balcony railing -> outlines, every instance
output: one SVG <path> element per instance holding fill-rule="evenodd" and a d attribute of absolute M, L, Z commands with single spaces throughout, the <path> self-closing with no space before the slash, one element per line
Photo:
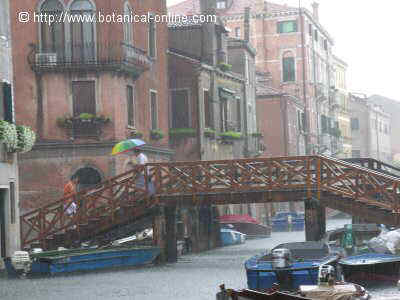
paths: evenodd
<path fill-rule="evenodd" d="M 28 57 L 28 60 L 33 70 L 37 72 L 72 71 L 108 70 L 129 73 L 134 75 L 134 77 L 139 77 L 145 71 L 150 68 L 152 61 L 144 51 L 124 42 L 110 42 L 108 43 L 67 43 L 63 45 L 54 45 L 40 49 L 36 47 Z"/>

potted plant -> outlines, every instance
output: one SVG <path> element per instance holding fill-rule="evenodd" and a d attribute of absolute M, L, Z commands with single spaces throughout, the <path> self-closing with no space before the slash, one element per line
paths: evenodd
<path fill-rule="evenodd" d="M 81 113 L 78 117 L 78 119 L 82 122 L 90 122 L 94 120 L 95 119 L 95 115 L 88 113 Z"/>
<path fill-rule="evenodd" d="M 164 133 L 159 129 L 155 129 L 150 131 L 150 138 L 153 140 L 160 140 L 164 137 Z"/>
<path fill-rule="evenodd" d="M 252 133 L 251 136 L 257 138 L 262 138 L 263 136 L 264 135 L 260 132 L 254 132 L 256 133 Z"/>
<path fill-rule="evenodd" d="M 33 147 L 35 143 L 36 139 L 36 135 L 34 131 L 29 127 L 21 125 L 20 125 L 16 127 L 17 134 L 18 136 L 18 143 L 16 149 L 17 151 L 22 153 L 29 152 Z"/>
<path fill-rule="evenodd" d="M 207 137 L 211 139 L 215 139 L 216 135 L 216 131 L 213 129 L 209 128 L 205 128 L 204 133 L 205 137 Z"/>
<path fill-rule="evenodd" d="M 225 131 L 227 132 L 223 132 L 219 133 L 219 137 L 223 139 L 230 140 L 238 140 L 242 139 L 242 134 L 241 132 L 229 131 Z"/>
<path fill-rule="evenodd" d="M 8 152 L 15 152 L 18 146 L 18 134 L 15 125 L 7 122 L 3 120 L 0 120 L 0 139 L 4 144 Z"/>
<path fill-rule="evenodd" d="M 218 66 L 219 67 L 221 71 L 226 72 L 231 70 L 232 69 L 232 65 L 225 63 L 219 63 Z"/>
<path fill-rule="evenodd" d="M 169 135 L 171 139 L 179 139 L 191 137 L 195 137 L 197 133 L 195 128 L 175 128 L 169 130 Z"/>

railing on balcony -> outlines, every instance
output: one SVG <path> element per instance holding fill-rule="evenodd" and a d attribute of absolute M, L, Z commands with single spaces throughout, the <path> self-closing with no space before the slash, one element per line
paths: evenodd
<path fill-rule="evenodd" d="M 86 43 L 68 43 L 57 46 L 46 47 L 44 46 L 40 49 L 34 49 L 28 58 L 31 67 L 36 71 L 41 71 L 84 70 L 112 70 L 132 73 L 138 76 L 151 66 L 152 61 L 148 56 L 145 51 L 123 42 L 117 42 L 99 43 L 90 42 Z"/>

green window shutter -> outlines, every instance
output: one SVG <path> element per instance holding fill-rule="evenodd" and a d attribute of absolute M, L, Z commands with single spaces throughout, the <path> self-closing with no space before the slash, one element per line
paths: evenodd
<path fill-rule="evenodd" d="M 283 82 L 295 81 L 295 72 L 294 57 L 287 57 L 283 58 Z"/>
<path fill-rule="evenodd" d="M 13 112 L 13 111 L 12 90 L 11 85 L 7 83 L 3 83 L 3 92 L 2 90 L 3 96 L 3 102 L 4 116 L 4 120 L 11 123 L 14 123 Z"/>

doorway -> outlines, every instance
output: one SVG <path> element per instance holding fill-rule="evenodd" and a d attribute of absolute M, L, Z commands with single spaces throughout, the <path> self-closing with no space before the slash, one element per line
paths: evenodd
<path fill-rule="evenodd" d="M 5 189 L 0 189 L 0 257 L 5 259 L 6 255 L 6 196 L 7 194 Z"/>
<path fill-rule="evenodd" d="M 86 167 L 79 169 L 75 174 L 79 179 L 79 184 L 78 189 L 79 191 L 84 189 L 91 188 L 95 186 L 100 183 L 101 183 L 102 179 L 101 174 L 95 169 L 91 167 Z"/>

